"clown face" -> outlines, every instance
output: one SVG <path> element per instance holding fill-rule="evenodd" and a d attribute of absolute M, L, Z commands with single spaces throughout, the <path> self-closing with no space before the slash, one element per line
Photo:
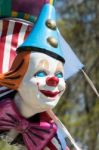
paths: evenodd
<path fill-rule="evenodd" d="M 65 82 L 63 77 L 64 75 L 63 68 L 63 64 L 59 61 L 45 54 L 36 52 L 30 54 L 30 60 L 29 64 L 28 69 L 24 77 L 18 90 L 22 99 L 23 103 L 32 110 L 37 110 L 37 112 L 40 112 L 45 111 L 51 108 L 55 107 L 59 100 L 65 89 Z"/>

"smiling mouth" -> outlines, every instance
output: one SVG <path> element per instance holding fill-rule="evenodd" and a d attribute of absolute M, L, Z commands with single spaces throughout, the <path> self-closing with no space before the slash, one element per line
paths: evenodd
<path fill-rule="evenodd" d="M 48 97 L 52 97 L 50 98 L 55 97 L 62 91 L 57 92 L 53 92 L 44 90 L 40 90 L 41 93 Z"/>

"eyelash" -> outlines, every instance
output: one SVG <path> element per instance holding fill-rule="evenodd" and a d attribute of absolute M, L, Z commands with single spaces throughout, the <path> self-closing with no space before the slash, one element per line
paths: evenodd
<path fill-rule="evenodd" d="M 49 74 L 45 71 L 41 70 L 42 71 L 38 71 L 38 72 L 34 74 L 34 77 L 44 77 L 48 75 Z M 63 73 L 61 72 L 57 72 L 56 74 L 55 72 L 55 76 L 58 78 L 63 78 Z"/>
<path fill-rule="evenodd" d="M 36 72 L 34 76 L 37 77 L 42 77 L 47 76 L 47 73 L 46 72 L 41 70 L 42 71 L 38 71 L 37 74 Z"/>
<path fill-rule="evenodd" d="M 62 72 L 58 72 L 54 75 L 58 78 L 63 78 L 63 73 Z"/>

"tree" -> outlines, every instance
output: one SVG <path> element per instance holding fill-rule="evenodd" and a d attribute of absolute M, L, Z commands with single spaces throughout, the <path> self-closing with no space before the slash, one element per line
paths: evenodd
<path fill-rule="evenodd" d="M 58 9 L 59 15 L 58 25 L 61 32 L 70 45 L 71 45 L 73 49 L 85 66 L 87 73 L 93 81 L 97 88 L 98 90 L 99 88 L 99 55 L 98 41 L 99 39 L 99 20 L 97 16 L 98 16 L 99 12 L 99 5 L 98 0 L 79 0 L 75 1 L 71 0 L 64 0 L 62 1 L 58 0 L 56 3 L 56 8 Z M 67 90 L 61 100 L 55 111 L 57 114 L 61 119 L 78 142 L 80 143 L 84 150 L 98 150 L 99 148 L 99 144 L 97 144 L 99 141 L 99 101 L 95 94 L 93 92 L 81 73 L 74 77 L 70 80 L 67 81 Z M 61 110 L 60 112 L 58 111 Z"/>

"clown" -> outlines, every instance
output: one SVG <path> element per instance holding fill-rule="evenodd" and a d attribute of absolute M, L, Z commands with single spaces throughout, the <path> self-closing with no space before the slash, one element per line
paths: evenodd
<path fill-rule="evenodd" d="M 43 8 L 39 17 L 37 21 L 30 34 L 25 41 L 21 46 L 17 48 L 17 55 L 15 59 L 9 72 L 0 75 L 0 85 L 4 86 L 12 90 L 14 90 L 10 96 L 2 100 L 0 106 L 0 131 L 4 132 L 6 131 L 5 137 L 9 138 L 7 142 L 12 143 L 20 143 L 18 140 L 19 135 L 22 139 L 20 144 L 24 146 L 23 149 L 34 150 L 67 150 L 68 148 L 65 141 L 64 137 L 60 131 L 57 124 L 52 120 L 50 115 L 46 112 L 50 112 L 51 109 L 55 107 L 64 92 L 66 87 L 65 80 L 64 66 L 65 60 L 61 47 L 58 34 L 59 35 L 55 20 L 56 20 L 55 15 L 55 10 L 53 6 L 47 3 Z M 19 149 L 18 147 L 14 149 Z"/>

